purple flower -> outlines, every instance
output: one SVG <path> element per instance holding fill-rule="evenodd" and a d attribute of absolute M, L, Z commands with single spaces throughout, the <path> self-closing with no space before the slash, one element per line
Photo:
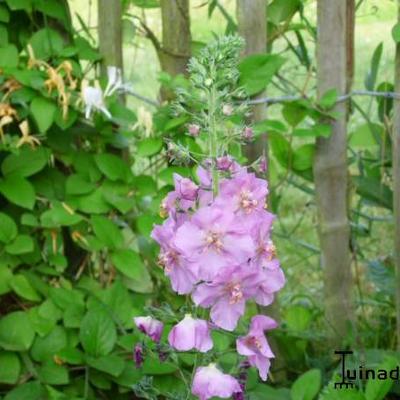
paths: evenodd
<path fill-rule="evenodd" d="M 259 285 L 261 276 L 255 269 L 248 268 L 247 264 L 239 266 L 231 266 L 223 268 L 211 283 L 203 283 L 197 286 L 192 295 L 193 300 L 196 304 L 206 308 L 211 307 L 211 320 L 220 328 L 230 331 L 234 330 L 240 317 L 244 314 L 246 300 L 254 296 Z"/>
<path fill-rule="evenodd" d="M 192 349 L 196 349 L 202 353 L 209 351 L 213 346 L 212 340 L 210 334 L 210 330 L 207 321 L 199 319 L 194 319 L 191 315 L 187 314 L 183 320 L 173 327 L 169 334 L 168 339 L 170 345 L 179 351 L 187 351 Z"/>
<path fill-rule="evenodd" d="M 259 270 L 263 278 L 254 297 L 257 303 L 265 306 L 271 304 L 274 298 L 274 293 L 280 290 L 285 285 L 285 277 L 283 272 L 280 267 L 278 259 L 276 257 L 276 250 L 270 238 L 270 232 L 274 216 L 266 211 L 262 210 L 254 215 L 253 224 L 251 231 L 252 236 L 256 243 L 256 255 L 251 261 L 250 266 Z"/>
<path fill-rule="evenodd" d="M 151 233 L 151 237 L 158 242 L 161 248 L 158 260 L 159 265 L 164 268 L 164 272 L 170 279 L 173 290 L 180 294 L 186 294 L 191 292 L 194 284 L 197 280 L 196 266 L 188 263 L 183 257 L 181 253 L 174 244 L 174 237 L 177 224 L 171 217 L 162 224 L 164 225 L 156 225 Z"/>
<path fill-rule="evenodd" d="M 237 380 L 231 376 L 223 373 L 217 368 L 215 364 L 211 364 L 206 367 L 199 367 L 196 371 L 193 381 L 192 388 L 192 394 L 196 395 L 201 400 L 207 400 L 213 397 L 230 398 L 233 394 L 243 392 Z"/>
<path fill-rule="evenodd" d="M 184 200 L 191 201 L 191 202 L 196 200 L 197 199 L 198 191 L 198 187 L 194 182 L 187 178 L 182 177 L 177 174 L 173 174 L 175 186 L 175 190 L 179 199 Z"/>
<path fill-rule="evenodd" d="M 215 206 L 208 206 L 200 209 L 192 216 L 191 220 L 184 223 L 178 228 L 175 238 L 175 245 L 188 260 L 198 267 L 198 278 L 206 280 L 212 280 L 217 273 L 219 269 L 234 262 L 239 263 L 246 261 L 254 255 L 255 247 L 254 242 L 246 230 L 235 217 L 234 213 L 227 208 L 223 209 Z"/>
<path fill-rule="evenodd" d="M 188 127 L 188 131 L 189 135 L 195 137 L 199 136 L 200 130 L 200 126 L 196 124 L 190 124 Z"/>
<path fill-rule="evenodd" d="M 254 135 L 253 129 L 250 127 L 245 127 L 243 131 L 242 132 L 242 138 L 248 141 L 253 139 Z"/>
<path fill-rule="evenodd" d="M 207 189 L 211 188 L 212 182 L 212 176 L 210 168 L 211 168 L 211 161 L 207 159 L 204 166 L 199 166 L 197 170 L 197 174 L 202 188 Z"/>
<path fill-rule="evenodd" d="M 235 211 L 245 215 L 249 215 L 256 210 L 262 210 L 264 207 L 268 190 L 267 182 L 265 180 L 257 178 L 254 173 L 248 173 L 242 171 L 232 179 L 224 180 L 221 184 L 220 193 L 216 200 L 216 204 L 226 207 L 231 206 Z"/>
<path fill-rule="evenodd" d="M 265 381 L 267 377 L 270 366 L 270 359 L 275 357 L 264 335 L 264 331 L 276 328 L 278 324 L 272 319 L 263 315 L 257 315 L 252 318 L 249 331 L 247 335 L 243 337 L 239 337 L 236 342 L 238 353 L 244 356 L 246 356 L 250 364 L 255 367 L 258 368 L 261 379 Z"/>
<path fill-rule="evenodd" d="M 162 322 L 155 319 L 150 316 L 145 316 L 147 317 L 135 317 L 134 320 L 135 324 L 139 330 L 151 338 L 154 342 L 158 343 L 160 341 L 163 329 L 163 324 Z"/>
<path fill-rule="evenodd" d="M 143 353 L 143 348 L 141 344 L 139 343 L 137 343 L 134 348 L 134 359 L 136 367 L 136 368 L 140 368 L 142 365 L 144 360 Z"/>

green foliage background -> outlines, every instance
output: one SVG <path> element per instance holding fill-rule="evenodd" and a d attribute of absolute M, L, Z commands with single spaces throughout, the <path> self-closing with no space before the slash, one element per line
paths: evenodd
<path fill-rule="evenodd" d="M 185 134 L 186 118 L 172 118 L 168 104 L 153 110 L 153 131 L 148 133 L 135 101 L 129 101 L 127 108 L 115 95 L 106 103 L 114 118 L 109 121 L 99 114 L 90 122 L 83 118 L 80 88 L 82 78 L 94 79 L 100 58 L 90 27 L 58 0 L 1 0 L 0 8 L 0 95 L 5 96 L 7 82 L 17 82 L 17 88 L 6 98 L 19 115 L 8 127 L 0 145 L 0 394 L 7 400 L 134 398 L 132 388 L 139 383 L 146 387 L 145 375 L 154 375 L 153 385 L 164 395 L 176 391 L 178 397 L 183 385 L 177 376 L 177 366 L 191 367 L 194 359 L 190 356 L 162 364 L 154 354 L 147 357 L 143 370 L 137 370 L 132 360 L 132 347 L 142 338 L 133 328 L 132 316 L 143 314 L 146 306 L 178 308 L 185 302 L 168 291 L 163 273 L 156 266 L 157 248 L 148 237 L 154 223 L 160 221 L 158 210 L 160 201 L 171 188 L 173 171 L 191 177 L 193 166 L 170 166 L 165 159 L 165 139 L 174 139 L 195 152 L 199 145 Z M 254 127 L 256 134 L 268 129 L 272 156 L 270 207 L 280 216 L 274 233 L 289 284 L 281 295 L 281 328 L 275 333 L 287 375 L 276 383 L 260 384 L 251 369 L 248 389 L 251 400 L 274 399 L 312 400 L 318 395 L 325 400 L 340 398 L 331 388 L 337 366 L 326 355 L 318 247 L 315 232 L 312 167 L 315 137 L 330 135 L 329 127 L 320 123 L 321 118 L 334 117 L 329 110 L 336 99 L 336 93 L 328 92 L 318 104 L 315 100 L 314 81 L 311 77 L 310 97 L 271 108 L 270 119 Z M 392 230 L 390 223 L 392 198 L 390 125 L 392 102 L 381 98 L 352 101 L 349 142 L 351 198 L 352 249 L 356 267 L 357 316 L 359 329 L 349 341 L 358 343 L 369 366 L 392 366 L 400 357 L 394 350 L 394 274 L 390 246 L 382 237 L 390 237 Z M 249 57 L 240 65 L 241 83 L 250 95 L 268 86 L 270 95 L 296 93 L 296 86 L 301 86 L 313 65 L 315 10 L 313 1 L 273 0 L 269 7 L 269 33 L 275 40 L 269 44 L 272 54 Z M 394 38 L 357 51 L 363 58 L 357 70 L 355 82 L 369 90 L 392 91 L 390 51 L 399 37 L 394 29 Z M 56 91 L 47 91 L 48 69 L 29 66 L 28 43 L 32 47 L 35 57 L 55 68 L 68 60 L 79 86 L 70 90 L 68 118 L 64 119 Z M 216 2 L 210 1 L 207 10 L 211 17 L 207 30 L 195 19 L 192 28 L 197 34 L 194 52 L 211 38 L 210 31 L 235 31 L 234 20 L 221 17 Z M 383 386 L 379 383 L 359 383 L 359 388 L 346 394 L 347 399 L 382 400 L 389 391 L 399 393 L 398 385 Z M 129 7 L 151 14 L 157 12 L 158 1 L 126 1 L 125 35 L 126 41 L 142 40 L 134 28 Z M 127 75 L 141 92 L 153 97 L 158 89 L 156 76 L 142 72 L 128 71 Z M 18 124 L 28 120 L 31 134 L 42 142 L 39 146 L 18 145 L 21 135 Z M 231 364 L 228 351 L 232 344 L 231 338 L 217 335 L 214 339 L 219 351 L 227 354 L 219 360 L 228 370 Z M 371 11 L 377 2 L 365 3 L 360 9 L 369 25 L 379 25 Z M 161 80 L 172 87 L 186 84 L 184 80 L 162 76 Z M 84 16 L 88 6 L 74 0 L 69 4 Z M 393 6 L 385 4 L 379 11 L 385 19 Z M 221 2 L 232 13 L 230 2 Z M 142 65 L 142 50 L 137 50 Z M 129 47 L 127 57 L 134 51 Z"/>

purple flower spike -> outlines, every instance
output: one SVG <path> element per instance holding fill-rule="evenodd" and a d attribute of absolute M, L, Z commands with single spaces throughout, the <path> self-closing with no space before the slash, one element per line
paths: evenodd
<path fill-rule="evenodd" d="M 143 348 L 141 344 L 139 343 L 135 345 L 134 352 L 134 359 L 136 367 L 136 368 L 140 368 L 142 365 L 144 360 L 143 353 Z"/>
<path fill-rule="evenodd" d="M 218 369 L 215 364 L 211 364 L 206 367 L 201 367 L 197 369 L 193 380 L 192 389 L 192 393 L 197 396 L 201 400 L 207 400 L 213 397 L 218 397 L 226 399 L 231 397 L 232 395 L 243 392 L 239 383 L 236 379 L 229 375 L 225 374 Z"/>
<path fill-rule="evenodd" d="M 163 323 L 149 316 L 145 316 L 147 317 L 135 317 L 134 320 L 135 324 L 139 330 L 151 338 L 154 342 L 158 343 L 160 341 L 163 329 Z"/>
<path fill-rule="evenodd" d="M 183 320 L 173 327 L 169 334 L 168 339 L 170 345 L 179 351 L 187 351 L 192 349 L 196 349 L 202 353 L 209 351 L 213 346 L 212 340 L 210 334 L 210 330 L 207 321 L 199 319 L 194 319 L 191 315 L 187 314 Z"/>
<path fill-rule="evenodd" d="M 274 320 L 266 316 L 258 315 L 252 318 L 249 331 L 246 336 L 238 338 L 236 342 L 237 346 L 237 350 L 239 354 L 246 356 L 250 364 L 258 369 L 259 371 L 260 378 L 265 381 L 267 377 L 270 366 L 270 359 L 275 357 L 264 335 L 264 331 L 276 328 L 277 324 Z"/>

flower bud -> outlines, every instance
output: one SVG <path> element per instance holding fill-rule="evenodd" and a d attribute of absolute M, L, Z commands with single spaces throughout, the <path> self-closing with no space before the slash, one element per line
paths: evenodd
<path fill-rule="evenodd" d="M 144 360 L 143 353 L 143 348 L 141 344 L 139 343 L 137 343 L 134 348 L 134 353 L 133 355 L 135 363 L 136 368 L 140 368 L 142 365 Z"/>
<path fill-rule="evenodd" d="M 224 104 L 222 109 L 222 113 L 226 116 L 230 116 L 232 115 L 234 110 L 233 109 L 232 105 L 228 104 Z"/>
<path fill-rule="evenodd" d="M 135 317 L 134 320 L 135 324 L 139 330 L 151 338 L 154 342 L 158 343 L 160 340 L 162 334 L 163 328 L 163 323 L 149 316 L 145 317 Z"/>
<path fill-rule="evenodd" d="M 233 161 L 233 159 L 229 156 L 224 156 L 217 158 L 216 163 L 217 169 L 223 171 L 228 171 L 232 165 Z"/>
<path fill-rule="evenodd" d="M 194 137 L 198 137 L 200 132 L 200 126 L 196 124 L 190 124 L 188 127 L 188 132 L 190 136 Z"/>
<path fill-rule="evenodd" d="M 265 173 L 267 170 L 267 160 L 265 154 L 263 154 L 259 161 L 258 166 L 258 171 L 261 173 Z"/>
<path fill-rule="evenodd" d="M 168 337 L 169 344 L 179 351 L 187 351 L 192 349 L 196 349 L 201 352 L 207 352 L 214 346 L 210 334 L 210 330 L 207 321 L 193 318 L 188 313 L 183 320 L 173 327 Z"/>
<path fill-rule="evenodd" d="M 242 138 L 247 141 L 249 141 L 253 139 L 254 135 L 253 129 L 250 127 L 245 127 L 242 133 Z"/>

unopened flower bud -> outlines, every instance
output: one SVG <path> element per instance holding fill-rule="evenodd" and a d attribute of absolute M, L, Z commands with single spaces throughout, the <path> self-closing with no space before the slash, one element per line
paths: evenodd
<path fill-rule="evenodd" d="M 143 348 L 141 344 L 139 343 L 138 342 L 135 346 L 133 355 L 136 367 L 136 368 L 140 368 L 142 365 L 144 360 L 143 353 Z"/>
<path fill-rule="evenodd" d="M 253 139 L 254 135 L 253 129 L 250 127 L 245 127 L 242 133 L 242 138 L 245 140 L 249 141 Z"/>
<path fill-rule="evenodd" d="M 224 156 L 217 158 L 216 163 L 217 169 L 223 171 L 228 171 L 232 165 L 233 161 L 233 159 L 229 156 Z"/>
<path fill-rule="evenodd" d="M 200 130 L 200 126 L 196 124 L 190 124 L 188 128 L 188 131 L 189 135 L 195 137 L 199 136 Z"/>
<path fill-rule="evenodd" d="M 259 161 L 258 168 L 259 172 L 261 173 L 265 173 L 267 170 L 267 160 L 265 154 L 263 154 Z"/>
<path fill-rule="evenodd" d="M 232 105 L 228 104 L 224 104 L 226 105 L 223 105 L 222 112 L 225 116 L 230 116 L 232 115 L 234 110 L 233 109 Z"/>

